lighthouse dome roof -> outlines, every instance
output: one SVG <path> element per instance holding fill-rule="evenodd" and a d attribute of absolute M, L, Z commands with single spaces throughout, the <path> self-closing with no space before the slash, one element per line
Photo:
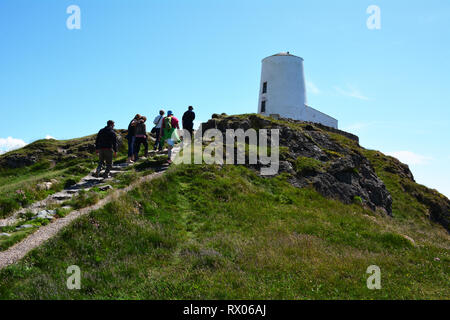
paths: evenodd
<path fill-rule="evenodd" d="M 290 54 L 288 50 L 287 52 L 281 52 L 268 57 L 266 58 L 281 56 L 286 56 L 302 59 L 303 61 L 303 58 Z"/>

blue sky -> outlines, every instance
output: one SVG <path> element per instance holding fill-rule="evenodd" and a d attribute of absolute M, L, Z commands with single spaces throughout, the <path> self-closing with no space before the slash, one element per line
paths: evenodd
<path fill-rule="evenodd" d="M 194 105 L 198 121 L 205 121 L 215 112 L 233 114 L 256 112 L 257 107 L 261 58 L 286 50 L 303 57 L 310 105 L 338 119 L 340 128 L 358 134 L 362 146 L 395 155 L 410 166 L 418 182 L 437 189 L 450 197 L 450 151 L 448 147 L 450 117 L 450 2 L 446 0 L 412 1 L 356 0 L 352 1 L 218 0 L 123 0 L 119 1 L 91 0 L 0 0 L 0 109 L 0 151 L 49 136 L 65 140 L 94 133 L 109 119 L 115 120 L 117 128 L 125 128 L 135 112 L 154 117 L 160 108 L 170 109 L 180 116 L 188 105 Z M 81 30 L 70 30 L 66 28 L 67 7 L 74 4 L 81 8 Z M 369 30 L 365 24 L 369 16 L 365 11 L 370 4 L 381 8 L 381 30 Z"/>

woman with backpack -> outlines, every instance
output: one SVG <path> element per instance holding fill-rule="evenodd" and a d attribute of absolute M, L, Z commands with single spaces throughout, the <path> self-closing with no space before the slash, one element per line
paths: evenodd
<path fill-rule="evenodd" d="M 164 118 L 162 123 L 160 135 L 161 135 L 162 144 L 167 141 L 168 145 L 168 164 L 172 163 L 171 157 L 172 153 L 172 149 L 175 144 L 180 142 L 176 129 L 179 129 L 179 123 L 178 119 L 174 116 L 172 111 L 167 111 L 167 117 Z"/>
<path fill-rule="evenodd" d="M 149 156 L 148 155 L 148 145 L 146 127 L 145 123 L 147 119 L 145 116 L 142 116 L 138 122 L 136 126 L 135 137 L 136 135 L 135 142 L 135 147 L 134 151 L 135 161 L 136 161 L 140 158 L 138 157 L 139 153 L 141 144 L 144 144 L 145 150 L 145 157 Z"/>

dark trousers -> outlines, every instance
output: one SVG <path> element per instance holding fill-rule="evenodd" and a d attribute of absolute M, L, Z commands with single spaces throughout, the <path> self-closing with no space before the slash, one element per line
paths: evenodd
<path fill-rule="evenodd" d="M 134 153 L 135 138 L 137 137 L 134 136 L 130 136 L 132 137 L 128 137 L 128 157 L 131 157 Z"/>
<path fill-rule="evenodd" d="M 157 150 L 162 150 L 162 143 L 161 139 L 160 130 L 158 127 L 155 133 L 155 138 L 156 138 L 154 146 L 154 150 L 159 149 Z"/>
<path fill-rule="evenodd" d="M 190 134 L 192 139 L 193 133 L 193 124 L 185 124 L 184 126 L 183 124 L 183 129 L 187 130 Z"/>
<path fill-rule="evenodd" d="M 139 159 L 138 158 L 138 155 L 140 150 L 141 144 L 143 144 L 145 148 L 145 156 L 149 155 L 148 154 L 148 143 L 147 138 L 141 137 L 136 137 L 135 142 L 135 150 L 134 148 L 135 160 Z"/>
<path fill-rule="evenodd" d="M 98 155 L 99 153 L 99 160 L 97 170 L 96 169 L 97 174 L 99 174 L 103 167 L 106 162 L 106 167 L 105 174 L 108 175 L 112 167 L 113 157 L 113 150 L 109 149 L 100 149 Z"/>

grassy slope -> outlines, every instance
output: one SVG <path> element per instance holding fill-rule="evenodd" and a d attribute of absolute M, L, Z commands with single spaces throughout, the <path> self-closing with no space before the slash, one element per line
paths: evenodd
<path fill-rule="evenodd" d="M 147 183 L 96 212 L 77 221 L 43 246 L 32 252 L 20 262 L 0 271 L 0 298 L 146 298 L 150 299 L 229 298 L 279 299 L 358 298 L 370 299 L 387 298 L 450 298 L 449 265 L 449 237 L 442 227 L 431 223 L 418 214 L 408 214 L 412 199 L 398 197 L 395 183 L 388 185 L 394 197 L 394 215 L 399 216 L 399 210 L 407 209 L 397 218 L 382 217 L 355 204 L 350 206 L 324 198 L 310 188 L 298 189 L 289 185 L 283 176 L 271 179 L 259 177 L 243 166 L 229 166 L 183 165 L 171 169 L 163 178 Z M 82 270 L 82 290 L 69 291 L 66 287 L 66 267 L 77 264 Z M 380 266 L 382 274 L 382 290 L 373 291 L 366 289 L 366 268 L 373 264 Z M 412 203 L 414 213 L 424 209 L 416 203 Z M 401 235 L 408 235 L 416 241 L 415 246 Z"/>
<path fill-rule="evenodd" d="M 97 157 L 94 152 L 89 152 L 87 147 L 95 142 L 95 135 L 92 135 L 76 139 L 66 140 L 39 140 L 32 143 L 23 148 L 5 154 L 0 156 L 0 161 L 4 161 L 5 158 L 12 155 L 38 155 L 39 161 L 33 165 L 20 168 L 9 168 L 5 165 L 0 166 L 0 218 L 8 216 L 14 211 L 33 202 L 44 199 L 49 195 L 61 190 L 66 186 L 77 182 L 91 170 L 96 166 Z M 51 186 L 51 190 L 39 190 L 35 187 L 40 183 L 49 181 L 52 179 L 59 181 Z M 121 148 L 116 161 L 125 159 L 126 148 L 125 143 L 124 143 Z"/>
<path fill-rule="evenodd" d="M 93 143 L 95 135 L 81 138 L 66 141 L 46 140 L 41 140 L 14 152 L 19 153 L 33 153 L 36 149 L 45 150 L 47 157 L 43 157 L 37 164 L 26 168 L 10 169 L 3 168 L 3 175 L 0 174 L 0 180 L 4 179 L 6 184 L 14 178 L 15 182 L 0 186 L 0 200 L 3 195 L 3 201 L 15 204 L 14 208 L 19 208 L 21 204 L 16 200 L 17 194 L 10 190 L 16 190 L 19 185 L 21 190 L 26 190 L 26 204 L 43 198 L 63 188 L 67 181 L 76 182 L 97 165 L 97 156 L 87 152 L 80 155 L 78 149 L 84 145 Z M 5 250 L 37 230 L 40 226 L 48 223 L 48 219 L 41 219 L 29 220 L 33 216 L 24 215 L 29 219 L 10 226 L 0 227 L 0 232 L 9 232 L 11 237 L 0 236 L 0 250 Z M 112 191 L 101 191 L 97 186 L 86 192 L 81 192 L 73 198 L 60 204 L 49 204 L 46 209 L 56 209 L 58 217 L 63 217 L 73 209 L 79 209 L 95 204 Z M 140 177 L 152 173 L 154 168 L 167 160 L 167 156 L 159 155 L 138 165 L 127 168 L 121 173 L 115 176 L 115 180 L 108 183 L 115 189 L 123 188 Z M 78 156 L 74 159 L 63 159 L 55 162 L 55 168 L 35 169 L 55 159 L 56 149 L 64 146 Z M 60 182 L 52 186 L 51 190 L 42 191 L 36 190 L 36 184 L 43 181 L 48 181 L 57 178 Z M 127 148 L 121 147 L 115 162 L 124 162 L 127 156 Z M 16 225 L 31 224 L 36 227 L 16 232 Z M 60 207 L 70 205 L 72 209 L 64 209 Z M 2 213 L 7 216 L 7 211 Z"/>
<path fill-rule="evenodd" d="M 95 166 L 95 160 L 93 155 L 86 152 L 82 153 L 77 149 L 84 146 L 94 141 L 94 136 L 83 137 L 83 138 L 64 141 L 50 140 L 39 140 L 21 149 L 13 151 L 1 156 L 2 160 L 6 157 L 13 154 L 30 155 L 35 154 L 38 149 L 39 161 L 33 165 L 21 168 L 9 168 L 3 165 L 0 171 L 0 217 L 8 216 L 13 211 L 32 202 L 43 199 L 50 194 L 63 189 L 66 183 L 77 181 L 86 174 Z M 51 190 L 37 190 L 36 185 L 42 182 L 50 181 L 51 179 L 55 179 L 59 181 L 52 186 Z M 64 147 L 78 157 L 72 159 L 70 155 L 65 155 L 58 161 L 58 151 Z M 23 191 L 23 194 L 19 194 L 18 191 Z"/>
<path fill-rule="evenodd" d="M 363 154 L 371 163 L 374 168 L 377 175 L 385 184 L 393 199 L 392 209 L 396 221 L 409 224 L 411 228 L 419 232 L 419 237 L 423 230 L 427 230 L 432 234 L 436 224 L 430 222 L 430 208 L 417 200 L 417 196 L 426 200 L 432 200 L 446 197 L 437 191 L 416 183 L 405 177 L 400 174 L 393 173 L 391 168 L 398 167 L 397 160 L 378 151 L 365 149 L 359 146 L 359 144 L 341 135 L 334 133 L 328 133 L 334 141 L 350 149 Z"/>

